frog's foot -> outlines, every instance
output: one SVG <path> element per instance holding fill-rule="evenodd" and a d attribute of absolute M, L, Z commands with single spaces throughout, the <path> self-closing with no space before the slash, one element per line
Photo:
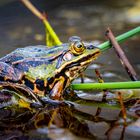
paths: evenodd
<path fill-rule="evenodd" d="M 64 93 L 63 92 L 63 97 L 65 100 L 74 101 L 81 100 L 81 99 L 78 95 L 78 93 L 69 87 L 67 88 L 66 89 Z"/>
<path fill-rule="evenodd" d="M 50 93 L 50 98 L 56 100 L 60 100 L 61 99 L 64 88 L 64 86 L 67 86 L 65 85 L 64 85 L 64 81 L 65 81 L 64 77 L 61 76 L 58 80 L 57 78 L 54 84 Z"/>
<path fill-rule="evenodd" d="M 66 101 L 53 100 L 48 97 L 43 97 L 39 99 L 41 100 L 41 102 L 45 105 L 52 107 L 55 107 L 64 106 L 68 104 L 64 102 Z"/>
<path fill-rule="evenodd" d="M 3 88 L 6 93 L 8 92 L 6 91 L 9 91 L 8 95 L 12 95 L 10 97 L 15 95 L 17 100 L 18 98 L 19 100 L 19 102 L 21 106 L 29 105 L 32 108 L 38 108 L 43 107 L 41 102 L 40 101 L 38 96 L 34 94 L 34 93 L 31 89 L 26 86 L 22 84 L 14 83 L 10 82 L 0 81 L 0 87 L 2 87 L 2 90 Z M 7 95 L 8 94 L 3 94 L 6 96 L 4 96 L 1 95 L 0 101 L 2 98 L 3 97 L 5 98 L 3 99 L 7 99 L 8 98 Z M 1 89 L 0 92 L 2 91 Z"/>
<path fill-rule="evenodd" d="M 3 62 L 0 62 L 0 80 L 4 81 L 9 80 L 15 81 L 15 82 L 20 80 L 22 78 L 23 74 L 24 73 L 20 72 L 16 69 L 15 69 L 9 65 Z"/>

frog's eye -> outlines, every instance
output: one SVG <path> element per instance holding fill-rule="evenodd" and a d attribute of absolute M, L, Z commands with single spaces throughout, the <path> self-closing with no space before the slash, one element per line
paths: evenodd
<path fill-rule="evenodd" d="M 83 43 L 79 41 L 72 43 L 70 47 L 70 49 L 74 55 L 78 55 L 82 54 L 85 50 L 85 47 Z"/>

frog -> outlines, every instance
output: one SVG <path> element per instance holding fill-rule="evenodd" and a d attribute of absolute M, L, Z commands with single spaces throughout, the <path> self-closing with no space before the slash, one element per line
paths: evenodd
<path fill-rule="evenodd" d="M 48 47 L 44 45 L 29 46 L 22 48 L 18 48 L 0 59 L 0 84 L 6 85 L 5 84 L 5 83 L 10 85 L 11 83 L 14 87 L 14 84 L 19 87 L 26 87 L 23 89 L 27 90 L 28 88 L 31 93 L 39 98 L 48 97 L 53 100 L 61 100 L 64 92 L 70 85 L 74 79 L 76 79 L 83 72 L 84 72 L 91 62 L 97 58 L 100 53 L 100 49 L 99 49 L 92 44 L 94 43 L 83 41 L 81 38 L 77 36 L 73 36 L 69 38 L 68 43 L 64 43 L 61 45 L 56 46 L 52 47 Z"/>

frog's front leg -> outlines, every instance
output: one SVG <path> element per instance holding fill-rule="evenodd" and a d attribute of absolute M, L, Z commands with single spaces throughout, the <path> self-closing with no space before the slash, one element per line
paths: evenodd
<path fill-rule="evenodd" d="M 63 76 L 60 76 L 59 78 L 54 81 L 54 84 L 50 93 L 50 97 L 51 99 L 60 100 L 63 92 L 64 88 L 66 85 L 64 85 L 65 79 Z"/>
<path fill-rule="evenodd" d="M 6 63 L 2 62 L 0 62 L 0 80 L 4 81 L 5 80 L 10 80 L 14 82 L 16 82 L 20 80 L 22 78 L 23 74 L 23 73 L 18 70 L 19 69 L 14 68 Z"/>

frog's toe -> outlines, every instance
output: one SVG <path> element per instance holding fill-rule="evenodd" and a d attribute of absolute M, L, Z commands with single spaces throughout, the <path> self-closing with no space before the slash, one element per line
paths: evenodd
<path fill-rule="evenodd" d="M 61 106 L 65 105 L 65 101 L 53 100 L 48 97 L 44 97 L 40 98 L 40 99 L 44 105 L 57 106 Z"/>
<path fill-rule="evenodd" d="M 32 108 L 39 109 L 37 108 L 42 108 L 43 106 L 43 105 L 37 102 L 33 103 L 31 103 L 30 106 Z"/>

